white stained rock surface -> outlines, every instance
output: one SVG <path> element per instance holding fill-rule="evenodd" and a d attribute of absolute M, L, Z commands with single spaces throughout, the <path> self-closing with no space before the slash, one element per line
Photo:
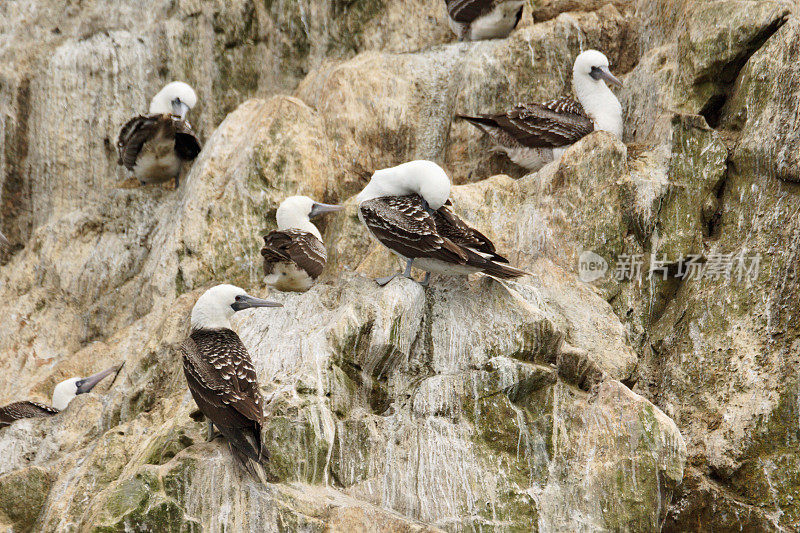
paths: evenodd
<path fill-rule="evenodd" d="M 796 111 L 773 104 L 797 92 L 797 66 L 788 60 L 797 41 L 791 6 L 775 1 L 544 2 L 507 40 L 452 44 L 443 4 L 410 0 L 398 2 L 72 2 L 10 0 L 0 5 L 0 227 L 15 246 L 0 253 L 0 311 L 6 318 L 0 341 L 0 405 L 23 397 L 47 402 L 56 382 L 125 361 L 118 379 L 76 399 L 63 414 L 0 428 L 0 529 L 15 531 L 587 531 L 790 530 L 800 525 L 797 428 L 795 227 L 797 162 L 788 149 L 796 139 Z M 280 200 L 295 193 L 348 206 L 321 223 L 329 262 L 318 284 L 305 294 L 269 293 L 285 307 L 239 312 L 232 323 L 252 355 L 266 401 L 264 438 L 271 455 L 266 487 L 239 470 L 222 440 L 205 443 L 205 426 L 185 385 L 178 347 L 188 333 L 188 313 L 199 294 L 213 284 L 228 281 L 264 297 L 259 250 Z M 512 281 L 434 277 L 428 289 L 401 278 L 380 289 L 371 279 L 400 267 L 395 258 L 371 240 L 357 220 L 353 197 L 374 170 L 417 158 L 435 159 L 453 178 L 454 211 L 495 241 L 499 252 L 532 275 Z M 603 131 L 589 135 L 540 172 L 527 175 L 497 154 L 471 126 L 451 120 L 455 112 L 496 112 L 521 99 L 545 100 L 569 91 L 572 58 L 583 48 L 602 48 L 625 83 L 626 144 Z M 165 82 L 174 78 L 192 83 L 201 98 L 189 118 L 204 138 L 204 149 L 175 192 L 160 187 L 124 188 L 114 149 L 117 128 Z M 744 249 L 763 254 L 762 270 L 749 286 L 729 280 L 617 280 L 610 276 L 620 255 L 737 253 Z M 608 262 L 610 275 L 590 284 L 578 277 L 578 257 L 590 250 Z"/>

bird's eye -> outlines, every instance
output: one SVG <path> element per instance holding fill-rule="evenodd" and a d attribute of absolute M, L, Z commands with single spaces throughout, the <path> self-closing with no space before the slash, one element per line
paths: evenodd
<path fill-rule="evenodd" d="M 235 301 L 242 301 L 243 297 L 242 295 L 238 295 L 235 297 Z"/>
<path fill-rule="evenodd" d="M 80 389 L 80 388 L 84 383 L 84 381 L 82 380 L 80 380 L 75 383 L 76 388 Z"/>

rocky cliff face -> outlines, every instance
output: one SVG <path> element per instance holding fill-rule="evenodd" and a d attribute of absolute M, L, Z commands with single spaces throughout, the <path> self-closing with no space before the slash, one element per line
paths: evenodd
<path fill-rule="evenodd" d="M 528 7 L 521 27 L 506 40 L 453 44 L 442 4 L 418 0 L 380 1 L 87 2 L 8 0 L 0 5 L 0 228 L 15 243 L 0 266 L 0 311 L 6 318 L 0 340 L 0 403 L 25 398 L 47 400 L 56 382 L 125 360 L 120 376 L 51 419 L 20 421 L 0 431 L 0 527 L 13 531 L 656 531 L 789 531 L 800 527 L 797 283 L 800 70 L 795 5 L 777 1 L 538 1 Z M 221 441 L 208 442 L 183 378 L 177 347 L 188 332 L 188 310 L 206 287 L 225 280 L 264 296 L 258 249 L 281 198 L 296 192 L 349 206 L 323 228 L 330 261 L 322 282 L 306 294 L 272 294 L 285 308 L 243 312 L 233 324 L 252 354 L 268 405 L 265 432 L 275 482 L 265 487 L 239 472 Z M 430 289 L 399 279 L 381 290 L 368 278 L 398 267 L 388 253 L 372 244 L 358 222 L 352 197 L 374 170 L 414 158 L 438 160 L 459 185 L 452 191 L 456 211 L 486 234 L 531 276 L 503 284 L 489 279 L 435 279 Z M 570 148 L 561 161 L 529 176 L 493 153 L 470 126 L 452 121 L 453 113 L 500 109 L 520 98 L 543 99 L 568 91 L 572 58 L 590 46 L 606 51 L 627 86 L 619 93 L 626 113 L 626 145 L 601 131 Z M 190 117 L 205 140 L 204 150 L 176 192 L 158 187 L 124 188 L 113 147 L 120 124 L 172 78 L 191 82 L 202 99 Z M 654 278 L 579 280 L 578 257 L 590 249 L 618 269 L 620 256 L 642 254 L 646 273 L 652 253 L 668 262 L 693 254 L 708 262 L 722 254 L 760 256 L 760 268 L 743 276 L 694 279 Z"/>

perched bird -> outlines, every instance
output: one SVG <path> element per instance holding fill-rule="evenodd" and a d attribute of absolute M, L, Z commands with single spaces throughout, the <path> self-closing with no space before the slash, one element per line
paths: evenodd
<path fill-rule="evenodd" d="M 0 245 L 9 246 L 10 248 L 11 244 L 10 242 L 1 231 L 0 233 Z"/>
<path fill-rule="evenodd" d="M 459 39 L 473 41 L 507 37 L 518 24 L 522 16 L 524 0 L 446 0 L 446 6 L 448 13 L 450 26 Z"/>
<path fill-rule="evenodd" d="M 499 150 L 504 151 L 513 162 L 529 170 L 537 170 L 550 161 L 560 158 L 563 151 L 583 137 L 595 130 L 607 131 L 621 138 L 623 126 L 621 104 L 605 82 L 621 86 L 622 82 L 609 71 L 609 62 L 604 54 L 595 50 L 588 50 L 578 55 L 574 63 L 572 84 L 577 101 L 569 97 L 563 97 L 540 104 L 518 104 L 504 113 L 473 116 L 457 115 L 489 135 Z"/>
<path fill-rule="evenodd" d="M 117 143 L 119 156 L 118 163 L 133 172 L 134 176 L 143 184 L 160 183 L 173 179 L 177 188 L 183 161 L 190 161 L 196 158 L 201 149 L 201 145 L 186 118 L 186 114 L 196 103 L 197 97 L 193 89 L 187 83 L 175 81 L 166 85 L 151 101 L 148 115 L 140 115 L 128 121 L 121 129 Z"/>
<path fill-rule="evenodd" d="M 327 258 L 326 249 L 319 231 L 310 220 L 323 214 L 340 210 L 342 206 L 319 203 L 306 196 L 292 196 L 284 200 L 277 209 L 276 218 L 278 228 L 264 236 L 265 245 L 261 250 L 264 261 L 265 282 L 278 290 L 302 292 L 307 291 L 322 272 Z"/>
<path fill-rule="evenodd" d="M 230 285 L 218 285 L 206 291 L 197 301 L 191 313 L 191 334 L 181 346 L 184 371 L 189 389 L 199 409 L 209 420 L 209 438 L 212 438 L 214 426 L 225 436 L 233 453 L 245 467 L 252 471 L 249 459 L 260 465 L 268 459 L 267 452 L 262 446 L 261 429 L 264 419 L 261 394 L 253 364 L 246 348 L 238 336 L 231 328 L 230 319 L 235 312 L 254 307 L 280 307 L 281 303 L 275 303 L 250 296 L 241 288 Z"/>
<path fill-rule="evenodd" d="M 412 266 L 427 271 L 422 284 L 427 285 L 431 272 L 453 275 L 467 275 L 480 272 L 499 278 L 513 278 L 526 275 L 524 271 L 511 267 L 506 259 L 496 253 L 493 243 L 481 233 L 464 222 L 449 209 L 450 180 L 442 168 L 430 161 L 418 160 L 375 172 L 368 184 L 357 197 L 359 218 L 377 240 L 406 262 L 405 270 L 402 275 L 410 278 Z M 376 279 L 379 285 L 385 285 L 397 275 Z"/>
<path fill-rule="evenodd" d="M 118 365 L 86 378 L 71 378 L 59 383 L 54 389 L 51 406 L 32 401 L 19 401 L 0 407 L 0 427 L 4 427 L 19 419 L 37 417 L 48 417 L 56 414 L 65 409 L 72 400 L 79 394 L 88 393 L 102 380 L 110 374 L 118 372 L 122 365 Z"/>

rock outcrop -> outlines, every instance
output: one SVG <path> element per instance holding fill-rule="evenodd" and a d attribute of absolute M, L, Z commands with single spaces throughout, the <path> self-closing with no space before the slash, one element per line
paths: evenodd
<path fill-rule="evenodd" d="M 522 531 L 793 530 L 800 525 L 799 453 L 795 251 L 797 198 L 796 62 L 797 23 L 792 4 L 777 1 L 539 2 L 507 40 L 454 44 L 441 4 L 411 0 L 399 2 L 83 2 L 11 0 L 0 6 L 0 192 L 0 227 L 14 244 L 0 267 L 0 313 L 7 317 L 0 343 L 0 402 L 26 397 L 46 401 L 58 380 L 126 361 L 117 380 L 77 399 L 56 418 L 20 421 L 0 431 L 0 526 L 13 531 Z M 205 442 L 205 428 L 185 385 L 177 346 L 188 333 L 188 310 L 206 287 L 224 280 L 263 296 L 259 248 L 280 200 L 291 193 L 344 203 L 348 209 L 322 223 L 330 259 L 320 282 L 306 294 L 269 294 L 285 308 L 242 312 L 233 325 L 252 354 L 267 403 L 264 436 L 272 456 L 267 487 L 239 471 L 222 441 Z M 530 275 L 517 281 L 434 278 L 429 289 L 402 278 L 380 289 L 370 279 L 397 268 L 396 260 L 370 240 L 357 219 L 353 197 L 373 170 L 417 158 L 436 159 L 454 179 L 453 208 Z M 520 98 L 543 99 L 569 90 L 571 60 L 589 46 L 605 50 L 625 79 L 626 144 L 603 131 L 589 135 L 541 171 L 528 175 L 496 154 L 472 128 L 452 120 L 454 113 L 500 109 Z M 170 78 L 192 82 L 201 97 L 191 119 L 206 142 L 179 190 L 122 187 L 113 147 L 120 123 Z M 676 276 L 678 257 L 694 255 L 702 265 L 724 254 L 760 258 L 760 269 L 690 280 Z M 589 250 L 608 264 L 608 275 L 583 282 L 578 261 Z M 644 257 L 642 277 L 614 277 L 623 257 Z M 665 259 L 664 276 L 646 277 L 652 255 Z"/>

